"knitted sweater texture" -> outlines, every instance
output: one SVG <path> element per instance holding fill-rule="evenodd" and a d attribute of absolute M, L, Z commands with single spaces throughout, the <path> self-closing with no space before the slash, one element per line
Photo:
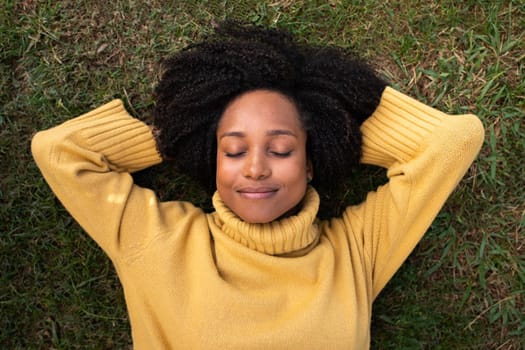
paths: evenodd
<path fill-rule="evenodd" d="M 390 88 L 386 88 L 376 112 L 363 124 L 363 163 L 381 166 L 387 169 L 388 183 L 369 193 L 362 204 L 348 207 L 340 217 L 322 221 L 316 218 L 320 198 L 312 187 L 307 190 L 302 209 L 297 215 L 266 224 L 250 224 L 242 221 L 225 206 L 218 194 L 213 196 L 214 212 L 207 214 L 190 203 L 181 201 L 160 202 L 153 191 L 134 185 L 130 173 L 161 162 L 149 127 L 128 114 L 120 100 L 113 101 L 88 113 L 35 135 L 32 144 L 33 155 L 47 182 L 68 211 L 111 258 L 123 286 L 131 324 L 134 349 L 368 349 L 370 344 L 370 325 L 373 300 L 411 252 L 477 155 L 483 140 L 483 128 L 478 118 L 472 115 L 449 116 Z"/>

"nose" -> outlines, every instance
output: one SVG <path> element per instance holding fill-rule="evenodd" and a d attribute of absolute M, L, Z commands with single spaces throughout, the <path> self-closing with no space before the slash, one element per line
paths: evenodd
<path fill-rule="evenodd" d="M 271 169 L 264 155 L 257 152 L 253 152 L 246 157 L 244 166 L 243 173 L 244 177 L 254 180 L 260 180 L 268 178 L 271 174 Z"/>

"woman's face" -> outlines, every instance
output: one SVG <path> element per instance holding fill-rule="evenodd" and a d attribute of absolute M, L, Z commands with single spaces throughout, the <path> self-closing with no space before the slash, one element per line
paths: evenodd
<path fill-rule="evenodd" d="M 299 118 L 298 110 L 292 101 L 280 93 L 266 90 L 255 90 L 241 95 L 232 101 L 225 110 L 220 120 L 217 131 L 217 168 L 216 173 L 217 189 L 224 203 L 243 220 L 250 223 L 265 223 L 277 219 L 296 207 L 304 196 L 307 185 L 307 178 L 312 176 L 311 166 L 306 154 L 306 133 Z"/>

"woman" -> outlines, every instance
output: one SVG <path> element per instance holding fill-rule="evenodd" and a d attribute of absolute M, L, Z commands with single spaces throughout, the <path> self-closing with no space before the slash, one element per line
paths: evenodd
<path fill-rule="evenodd" d="M 128 115 L 119 99 L 54 128 L 37 134 L 31 143 L 34 157 L 48 183 L 67 209 L 112 259 L 122 283 L 130 316 L 134 346 L 138 349 L 200 348 L 249 349 L 365 349 L 369 347 L 372 302 L 418 242 L 472 162 L 483 140 L 483 127 L 473 115 L 449 116 L 388 87 L 365 63 L 341 48 L 300 45 L 287 32 L 224 23 L 207 39 L 176 54 L 166 64 L 167 69 L 158 87 L 154 127 L 150 127 Z M 159 163 L 164 159 L 174 160 L 177 171 L 191 175 L 213 194 L 214 212 L 207 214 L 190 203 L 180 201 L 160 202 L 152 191 L 135 185 L 130 173 Z M 347 207 L 341 215 L 325 221 L 316 218 L 320 202 L 317 190 L 328 194 L 359 162 L 386 167 L 389 183 L 368 194 L 363 204 Z"/>

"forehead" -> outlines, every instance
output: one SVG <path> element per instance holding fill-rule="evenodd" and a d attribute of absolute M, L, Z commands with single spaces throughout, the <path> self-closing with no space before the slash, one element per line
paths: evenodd
<path fill-rule="evenodd" d="M 243 94 L 234 99 L 226 108 L 219 122 L 218 130 L 230 129 L 271 128 L 277 127 L 282 128 L 292 129 L 296 131 L 303 130 L 303 127 L 299 117 L 299 113 L 296 106 L 290 98 L 278 92 L 266 90 L 255 90 Z"/>

